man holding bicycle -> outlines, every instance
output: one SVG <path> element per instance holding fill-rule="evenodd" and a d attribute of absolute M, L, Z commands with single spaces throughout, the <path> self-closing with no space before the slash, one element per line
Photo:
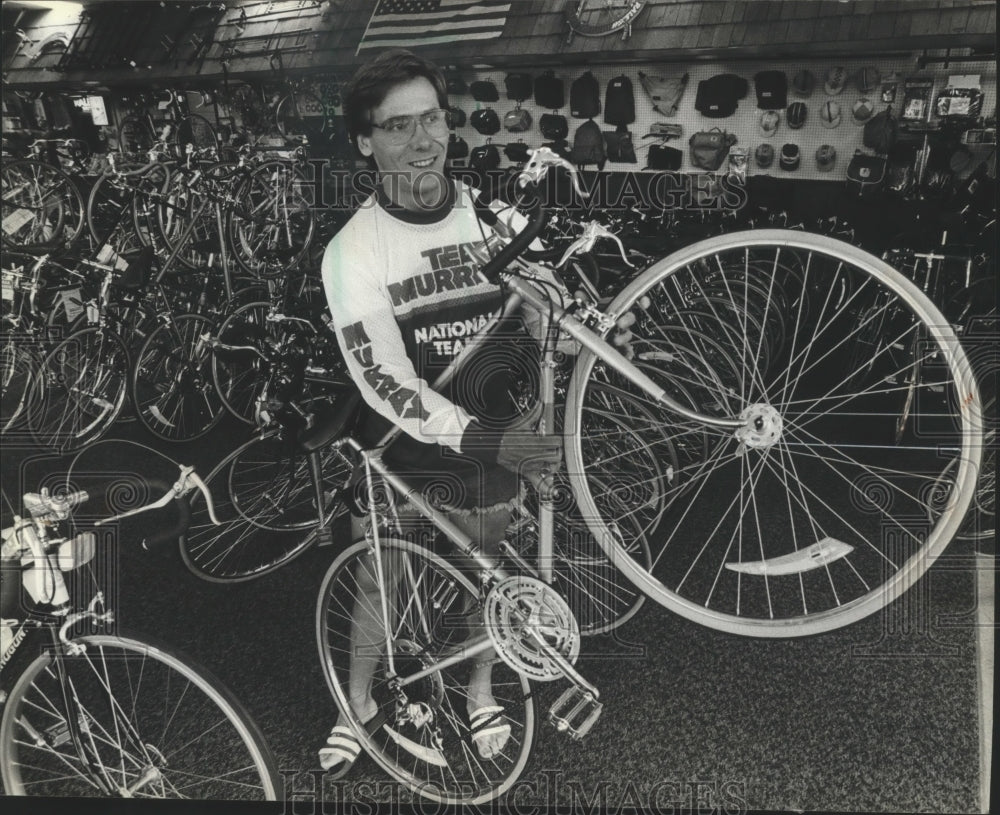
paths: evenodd
<path fill-rule="evenodd" d="M 562 455 L 557 437 L 537 437 L 517 414 L 512 395 L 529 328 L 539 322 L 537 314 L 503 322 L 494 339 L 438 393 L 430 385 L 503 303 L 502 293 L 477 273 L 486 243 L 495 231 L 476 216 L 470 188 L 445 176 L 448 130 L 446 83 L 438 67 L 408 51 L 393 48 L 359 69 L 344 93 L 344 110 L 351 138 L 378 172 L 378 188 L 327 246 L 322 266 L 324 284 L 340 348 L 367 407 L 358 436 L 363 445 L 374 446 L 393 425 L 403 430 L 384 452 L 383 461 L 415 485 L 480 547 L 492 551 L 503 538 L 518 491 L 517 471 L 555 465 Z M 351 704 L 362 723 L 377 715 L 370 684 L 380 659 L 376 651 L 382 623 L 370 609 L 378 609 L 378 586 L 365 585 L 372 601 L 356 605 L 352 627 Z M 476 746 L 483 759 L 502 751 L 510 733 L 506 725 L 475 727 L 497 718 L 491 683 L 492 659 L 477 660 L 470 675 L 467 709 Z M 338 721 L 320 755 L 324 769 L 349 766 L 361 750 L 347 722 Z M 513 210 L 493 205 L 501 220 L 517 232 L 525 220 Z M 352 532 L 356 540 L 364 536 L 364 519 L 352 516 Z M 372 643 L 367 657 L 360 645 Z"/>

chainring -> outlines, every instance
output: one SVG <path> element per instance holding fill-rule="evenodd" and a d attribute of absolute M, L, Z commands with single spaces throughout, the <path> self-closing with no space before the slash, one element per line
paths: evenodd
<path fill-rule="evenodd" d="M 527 677 L 539 681 L 553 681 L 564 676 L 557 662 L 543 650 L 533 635 L 533 631 L 541 635 L 548 644 L 571 663 L 575 663 L 579 654 L 580 634 L 578 623 L 567 602 L 557 591 L 539 579 L 523 575 L 514 575 L 498 582 L 488 593 L 484 605 L 484 616 L 489 636 L 499 657 L 514 670 Z"/>

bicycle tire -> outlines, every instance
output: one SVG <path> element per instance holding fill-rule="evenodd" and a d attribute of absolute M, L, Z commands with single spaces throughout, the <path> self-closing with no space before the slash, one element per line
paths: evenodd
<path fill-rule="evenodd" d="M 191 524 L 179 540 L 181 558 L 187 568 L 199 578 L 216 583 L 245 582 L 265 575 L 290 562 L 309 548 L 316 539 L 318 519 L 315 509 L 313 486 L 305 462 L 298 456 L 288 465 L 294 446 L 282 438 L 277 428 L 266 432 L 242 444 L 220 462 L 204 480 L 213 498 L 220 526 L 212 525 L 203 498 L 198 494 L 191 498 Z M 329 452 L 320 451 L 327 519 L 332 520 L 343 511 L 338 493 L 348 474 L 339 459 Z M 236 504 L 233 499 L 234 474 L 239 487 Z M 257 464 L 257 480 L 250 479 Z M 268 470 L 267 477 L 261 475 L 260 470 Z"/>
<path fill-rule="evenodd" d="M 500 662 L 493 670 L 493 694 L 503 710 L 498 719 L 512 730 L 505 749 L 488 761 L 481 759 L 472 744 L 466 706 L 468 661 L 434 672 L 425 679 L 406 686 L 407 698 L 426 705 L 431 718 L 422 726 L 399 720 L 383 667 L 377 666 L 371 694 L 380 710 L 369 733 L 349 704 L 350 621 L 356 619 L 355 600 L 360 593 L 359 574 L 374 582 L 368 542 L 360 542 L 345 550 L 328 569 L 320 590 L 316 614 L 317 641 L 325 676 L 340 713 L 352 726 L 365 750 L 382 768 L 417 795 L 440 803 L 473 805 L 497 798 L 516 782 L 527 763 L 535 736 L 535 700 L 527 680 Z M 480 608 L 477 587 L 458 568 L 417 542 L 383 538 L 383 563 L 403 577 L 386 590 L 387 608 L 396 615 L 394 649 L 397 673 L 431 665 L 438 653 L 469 638 L 469 610 Z M 426 746 L 434 728 L 439 728 L 439 751 L 447 766 L 434 766 L 401 747 L 386 728 Z"/>
<path fill-rule="evenodd" d="M 190 313 L 172 317 L 149 334 L 136 357 L 131 379 L 131 396 L 136 415 L 145 428 L 156 437 L 171 442 L 194 440 L 209 432 L 227 413 L 213 385 L 210 368 L 210 354 L 206 348 L 199 351 L 202 336 L 214 334 L 214 323 L 206 317 Z"/>
<path fill-rule="evenodd" d="M 912 283 L 879 259 L 834 239 L 787 230 L 762 230 L 712 238 L 681 250 L 658 262 L 625 288 L 608 309 L 614 313 L 641 312 L 636 328 L 658 315 L 642 307 L 668 288 L 691 279 L 706 260 L 714 268 L 752 274 L 775 258 L 800 263 L 802 284 L 811 294 L 788 316 L 788 348 L 761 369 L 750 356 L 736 355 L 747 367 L 737 406 L 752 409 L 746 422 L 760 421 L 759 435 L 736 439 L 734 431 L 705 425 L 720 442 L 710 451 L 697 485 L 689 485 L 684 512 L 652 542 L 653 570 L 646 570 L 620 552 L 614 553 L 622 570 L 651 598 L 695 622 L 735 634 L 764 637 L 802 636 L 837 629 L 876 612 L 905 592 L 927 569 L 953 537 L 972 498 L 982 451 L 978 388 L 956 336 L 938 310 Z M 919 433 L 907 434 L 897 445 L 891 442 L 905 389 L 886 384 L 876 370 L 861 388 L 843 368 L 843 347 L 851 338 L 856 314 L 881 297 L 909 316 L 899 340 L 919 329 L 925 330 L 933 349 L 911 409 Z M 577 498 L 597 540 L 614 543 L 604 531 L 613 509 L 591 485 L 590 464 L 582 456 L 588 389 L 598 365 L 587 350 L 578 359 L 569 390 L 565 439 L 569 472 Z M 947 461 L 938 454 L 941 447 L 955 451 L 959 464 L 948 495 L 927 530 L 925 507 Z M 629 393 L 637 390 L 622 377 L 610 379 Z M 665 425 L 678 421 L 665 408 L 660 414 Z M 713 337 L 724 346 L 730 334 L 719 329 Z M 829 293 L 825 300 L 813 296 L 814 288 Z M 839 301 L 836 310 L 828 310 L 833 292 Z M 775 405 L 772 414 L 760 405 Z"/>
<path fill-rule="evenodd" d="M 98 634 L 74 638 L 73 644 L 85 646 L 83 653 L 60 655 L 72 685 L 72 698 L 90 760 L 100 769 L 98 782 L 69 738 L 54 654 L 42 653 L 20 675 L 5 702 L 0 730 L 4 789 L 7 795 L 96 796 L 127 794 L 131 797 L 276 800 L 283 790 L 276 762 L 259 728 L 243 706 L 217 678 L 170 647 L 126 637 Z"/>
<path fill-rule="evenodd" d="M 20 346 L 6 337 L 0 350 L 0 434 L 6 435 L 17 431 L 25 425 L 29 392 L 31 384 L 41 365 L 41 359 L 39 355 Z"/>
<path fill-rule="evenodd" d="M 201 151 L 210 150 L 219 151 L 219 139 L 214 127 L 207 118 L 199 114 L 188 114 L 181 117 L 179 121 L 174 124 L 172 132 L 172 140 L 182 157 L 188 144 L 192 144 L 194 148 Z"/>
<path fill-rule="evenodd" d="M 2 179 L 2 229 L 0 233 L 3 246 L 13 251 L 38 253 L 67 250 L 76 242 L 83 230 L 86 207 L 79 189 L 71 176 L 59 168 L 34 159 L 17 159 L 12 161 L 4 161 L 0 175 Z"/>
<path fill-rule="evenodd" d="M 76 331 L 54 346 L 44 359 L 38 373 L 32 380 L 27 404 L 26 419 L 31 436 L 40 447 L 62 454 L 73 452 L 102 437 L 117 419 L 124 407 L 129 366 L 128 351 L 122 339 L 114 332 L 93 326 Z"/>
<path fill-rule="evenodd" d="M 314 212 L 309 203 L 308 182 L 297 167 L 290 162 L 274 161 L 259 165 L 234 193 L 239 206 L 230 210 L 227 216 L 226 235 L 232 254 L 246 272 L 260 279 L 275 279 L 286 274 L 308 256 L 316 225 Z"/>
<path fill-rule="evenodd" d="M 157 135 L 150 126 L 148 118 L 145 114 L 132 114 L 125 117 L 117 131 L 119 152 L 139 155 L 147 153 L 153 148 L 157 140 Z"/>

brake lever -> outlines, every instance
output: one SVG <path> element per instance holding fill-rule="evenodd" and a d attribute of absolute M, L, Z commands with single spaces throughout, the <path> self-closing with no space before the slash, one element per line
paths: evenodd
<path fill-rule="evenodd" d="M 567 249 L 560 260 L 556 265 L 560 267 L 564 265 L 570 257 L 579 252 L 584 253 L 591 251 L 599 238 L 606 238 L 613 240 L 617 246 L 624 263 L 631 268 L 635 268 L 634 264 L 629 261 L 626 255 L 623 244 L 620 238 L 597 221 L 593 221 L 584 225 L 583 233 Z"/>
<path fill-rule="evenodd" d="M 192 466 L 182 466 L 179 478 L 167 492 L 158 500 L 150 504 L 130 510 L 108 518 L 95 521 L 94 526 L 100 526 L 154 509 L 161 508 L 180 497 L 184 496 L 194 488 L 198 488 L 205 499 L 208 513 L 213 525 L 222 525 L 215 514 L 214 504 L 210 491 Z"/>
<path fill-rule="evenodd" d="M 589 196 L 581 187 L 578 178 L 578 170 L 573 164 L 558 155 L 548 147 L 540 147 L 530 152 L 530 158 L 518 176 L 517 183 L 522 189 L 531 184 L 537 185 L 546 175 L 550 167 L 561 167 L 567 170 L 570 174 L 571 181 L 575 190 L 581 197 L 585 198 Z"/>

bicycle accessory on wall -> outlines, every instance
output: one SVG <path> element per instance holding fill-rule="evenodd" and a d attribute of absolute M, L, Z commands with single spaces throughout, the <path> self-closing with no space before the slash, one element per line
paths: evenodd
<path fill-rule="evenodd" d="M 589 70 L 572 82 L 570 90 L 570 108 L 572 117 L 586 119 L 593 118 L 601 112 L 600 91 L 599 82 Z"/>
<path fill-rule="evenodd" d="M 677 123 L 655 122 L 650 125 L 649 132 L 642 138 L 648 138 L 655 137 L 666 141 L 674 138 L 678 138 L 683 135 L 683 129 L 681 124 Z"/>
<path fill-rule="evenodd" d="M 458 159 L 467 157 L 469 154 L 469 148 L 468 144 L 462 137 L 455 134 L 450 134 L 447 150 L 447 157 L 451 159 Z"/>
<path fill-rule="evenodd" d="M 788 108 L 786 114 L 786 121 L 790 129 L 799 129 L 803 127 L 807 119 L 807 106 L 802 102 L 793 102 Z"/>
<path fill-rule="evenodd" d="M 572 161 L 581 167 L 588 164 L 597 164 L 599 170 L 603 169 L 606 159 L 605 146 L 603 136 L 597 123 L 592 120 L 581 123 L 575 132 L 572 153 Z"/>
<path fill-rule="evenodd" d="M 792 90 L 795 95 L 800 98 L 810 98 L 815 87 L 815 76 L 807 69 L 802 69 L 796 73 L 792 83 Z"/>
<path fill-rule="evenodd" d="M 638 75 L 644 90 L 652 102 L 654 110 L 661 115 L 671 117 L 675 115 L 678 107 L 687 85 L 689 77 L 687 73 L 677 79 L 645 74 L 640 71 Z"/>
<path fill-rule="evenodd" d="M 695 108 L 705 116 L 711 118 L 723 118 L 732 115 L 738 107 L 738 101 L 746 97 L 749 85 L 746 80 L 734 74 L 720 74 L 699 82 L 696 97 Z"/>
<path fill-rule="evenodd" d="M 759 121 L 759 128 L 761 133 L 766 137 L 771 137 L 776 133 L 780 120 L 780 116 L 778 112 L 774 110 L 765 110 L 760 114 Z"/>
<path fill-rule="evenodd" d="M 939 94 L 935 103 L 935 112 L 938 117 L 947 118 L 958 122 L 964 119 L 974 119 L 980 116 L 983 103 L 983 94 L 980 88 L 968 88 L 946 87 Z"/>
<path fill-rule="evenodd" d="M 631 132 L 619 130 L 617 131 L 603 131 L 606 156 L 609 161 L 613 162 L 633 164 L 637 162 Z"/>
<path fill-rule="evenodd" d="M 682 151 L 664 144 L 652 144 L 648 152 L 646 169 L 651 169 L 673 171 L 679 170 L 681 168 L 683 157 Z"/>
<path fill-rule="evenodd" d="M 868 195 L 880 188 L 884 181 L 886 173 L 887 161 L 886 157 L 869 155 L 857 150 L 849 163 L 846 174 L 848 189 L 859 195 Z"/>
<path fill-rule="evenodd" d="M 607 87 L 605 100 L 604 121 L 609 124 L 621 127 L 627 126 L 635 121 L 635 104 L 633 88 L 630 78 L 624 75 L 620 75 L 610 80 Z"/>
<path fill-rule="evenodd" d="M 691 163 L 695 168 L 711 171 L 718 170 L 725 160 L 731 146 L 737 142 L 737 137 L 717 128 L 707 131 L 700 131 L 692 135 L 689 141 Z"/>
<path fill-rule="evenodd" d="M 500 129 L 500 121 L 497 113 L 491 108 L 484 108 L 475 111 L 471 114 L 470 121 L 475 130 L 483 135 L 490 136 L 496 134 Z"/>
<path fill-rule="evenodd" d="M 754 82 L 757 99 L 757 108 L 764 110 L 776 110 L 785 108 L 787 104 L 787 78 L 784 71 L 775 70 L 759 71 L 754 78 Z"/>
<path fill-rule="evenodd" d="M 565 90 L 563 80 L 555 76 L 551 69 L 535 79 L 534 86 L 534 95 L 535 103 L 541 107 L 548 109 L 559 109 L 565 104 Z"/>
<path fill-rule="evenodd" d="M 839 104 L 832 101 L 827 101 L 822 104 L 819 111 L 819 116 L 821 123 L 824 127 L 829 129 L 838 127 L 841 122 L 841 113 Z"/>
<path fill-rule="evenodd" d="M 469 161 L 471 166 L 478 170 L 492 170 L 498 168 L 501 162 L 500 154 L 496 146 L 492 144 L 488 144 L 475 147 L 471 152 Z"/>
<path fill-rule="evenodd" d="M 780 153 L 779 162 L 781 169 L 788 171 L 793 171 L 799 168 L 800 160 L 800 152 L 797 144 L 787 143 L 782 146 Z"/>
<path fill-rule="evenodd" d="M 874 113 L 874 106 L 870 99 L 866 98 L 862 98 L 854 102 L 852 109 L 852 116 L 856 122 L 861 123 L 868 121 Z"/>
<path fill-rule="evenodd" d="M 890 152 L 896 141 L 898 134 L 898 122 L 890 107 L 875 115 L 865 123 L 863 133 L 863 144 L 877 153 L 885 155 Z"/>
<path fill-rule="evenodd" d="M 843 67 L 837 66 L 827 70 L 826 79 L 824 85 L 824 92 L 828 95 L 838 95 L 843 92 L 847 79 L 847 72 Z"/>
<path fill-rule="evenodd" d="M 507 144 L 504 149 L 504 153 L 509 160 L 518 163 L 523 163 L 529 160 L 529 148 L 527 144 L 523 142 L 513 142 Z"/>
<path fill-rule="evenodd" d="M 449 107 L 448 112 L 449 126 L 453 129 L 465 126 L 467 119 L 465 112 L 461 108 Z"/>
<path fill-rule="evenodd" d="M 770 167 L 774 159 L 774 148 L 769 143 L 762 143 L 756 148 L 755 155 L 755 160 L 758 166 L 763 169 Z"/>
<path fill-rule="evenodd" d="M 516 108 L 505 114 L 504 121 L 504 127 L 511 132 L 525 132 L 531 128 L 532 120 L 530 112 L 522 108 Z"/>
<path fill-rule="evenodd" d="M 532 95 L 533 81 L 531 75 L 526 73 L 511 73 L 506 75 L 505 80 L 505 87 L 507 99 L 523 102 Z"/>
<path fill-rule="evenodd" d="M 476 81 L 471 84 L 469 88 L 471 94 L 476 101 L 483 102 L 495 102 L 499 100 L 499 93 L 494 83 L 488 79 L 484 81 Z"/>
<path fill-rule="evenodd" d="M 858 88 L 861 93 L 866 95 L 871 94 L 878 90 L 881 85 L 881 75 L 877 68 L 869 66 L 860 69 L 856 76 L 856 83 Z"/>
<path fill-rule="evenodd" d="M 834 147 L 825 143 L 819 147 L 815 154 L 816 165 L 818 170 L 825 172 L 832 170 L 835 164 L 836 158 L 836 151 Z"/>
<path fill-rule="evenodd" d="M 549 139 L 558 140 L 565 139 L 568 134 L 568 120 L 562 114 L 546 113 L 540 117 L 539 124 L 540 131 L 545 138 Z"/>

